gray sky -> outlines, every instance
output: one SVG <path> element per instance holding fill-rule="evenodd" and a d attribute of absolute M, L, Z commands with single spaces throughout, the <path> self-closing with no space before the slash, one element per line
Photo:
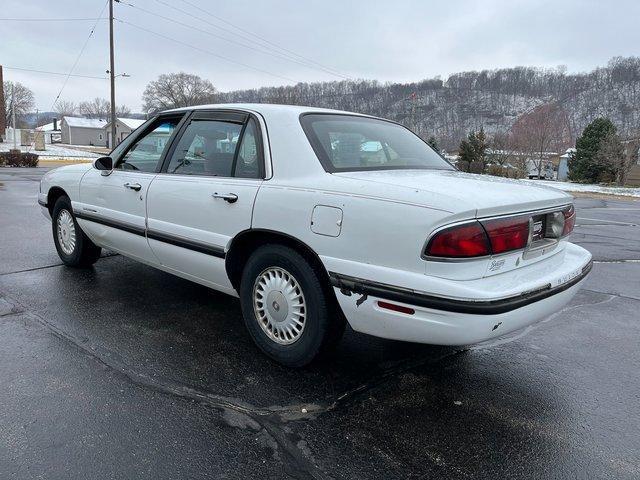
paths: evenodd
<path fill-rule="evenodd" d="M 218 57 L 116 21 L 116 73 L 126 72 L 132 77 L 117 79 L 117 104 L 127 103 L 133 111 L 141 111 L 141 98 L 145 85 L 162 73 L 184 71 L 206 77 L 221 91 L 308 81 L 343 79 L 326 71 L 325 67 L 347 77 L 394 81 L 413 81 L 466 70 L 527 65 L 546 67 L 566 65 L 569 72 L 586 71 L 605 63 L 613 56 L 640 55 L 640 0 L 601 1 L 581 0 L 509 0 L 388 1 L 374 0 L 239 0 L 225 1 L 184 0 L 121 0 L 135 6 L 116 4 L 114 17 L 252 67 L 230 63 Z M 0 63 L 8 66 L 68 73 L 91 29 L 93 21 L 55 22 L 0 22 Z M 0 18 L 61 18 L 98 17 L 105 0 L 2 0 Z M 108 68 L 108 23 L 102 19 L 73 73 L 101 77 Z M 66 77 L 7 70 L 4 79 L 22 82 L 34 91 L 39 110 L 49 110 Z M 108 98 L 108 81 L 96 79 L 70 78 L 60 98 L 77 102 L 98 96 Z M 188 25 L 191 29 L 147 13 L 143 9 Z M 207 11 L 245 30 L 241 31 L 218 19 L 207 15 Z M 281 57 L 292 57 L 291 51 L 303 56 L 294 62 Z M 247 31 L 272 43 L 266 44 Z M 223 39 L 245 44 L 249 49 Z M 278 51 L 272 44 L 288 49 Z M 300 63 L 317 62 L 310 67 Z M 255 49 L 270 51 L 266 55 Z"/>

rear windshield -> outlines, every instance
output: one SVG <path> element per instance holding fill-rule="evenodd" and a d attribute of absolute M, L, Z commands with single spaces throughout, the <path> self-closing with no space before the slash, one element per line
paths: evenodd
<path fill-rule="evenodd" d="M 300 118 L 303 128 L 310 142 L 326 171 L 330 172 L 399 169 L 434 169 L 453 170 L 454 168 L 417 136 L 405 127 L 391 122 L 365 117 L 334 114 L 305 114 Z"/>

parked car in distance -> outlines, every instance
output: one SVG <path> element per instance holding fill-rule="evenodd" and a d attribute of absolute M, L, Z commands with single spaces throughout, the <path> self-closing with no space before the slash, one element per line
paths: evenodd
<path fill-rule="evenodd" d="M 517 330 L 555 313 L 574 296 L 591 267 L 591 254 L 566 240 L 576 222 L 571 196 L 551 188 L 525 185 L 508 179 L 462 173 L 454 169 L 415 134 L 395 122 L 352 113 L 296 106 L 229 104 L 179 109 L 160 113 L 137 129 L 107 156 L 89 164 L 61 167 L 43 175 L 38 202 L 52 222 L 53 241 L 64 264 L 74 267 L 93 265 L 104 248 L 239 298 L 247 330 L 262 352 L 288 366 L 304 366 L 339 340 L 347 321 L 354 330 L 389 339 L 444 345 L 473 344 Z"/>

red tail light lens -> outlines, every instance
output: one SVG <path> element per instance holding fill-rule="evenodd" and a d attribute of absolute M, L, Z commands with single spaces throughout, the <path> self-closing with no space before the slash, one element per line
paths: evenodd
<path fill-rule="evenodd" d="M 520 217 L 515 217 L 487 220 L 482 222 L 490 241 L 493 254 L 497 254 L 525 248 L 528 242 L 529 234 L 529 216 L 522 216 Z"/>
<path fill-rule="evenodd" d="M 570 234 L 573 230 L 575 225 L 576 217 L 574 206 L 570 205 L 568 208 L 563 211 L 564 219 L 564 226 L 562 234 L 563 237 Z"/>
<path fill-rule="evenodd" d="M 480 223 L 476 221 L 472 223 L 455 226 L 442 230 L 432 237 L 425 251 L 426 255 L 437 257 L 460 258 L 483 256 L 491 254 L 491 249 L 488 236 Z"/>

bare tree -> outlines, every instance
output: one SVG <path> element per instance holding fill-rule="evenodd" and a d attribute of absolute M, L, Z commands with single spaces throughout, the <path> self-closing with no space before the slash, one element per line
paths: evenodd
<path fill-rule="evenodd" d="M 624 147 L 619 136 L 615 133 L 611 133 L 602 140 L 594 157 L 594 162 L 603 166 L 602 172 L 607 176 L 612 174 L 617 184 L 623 185 L 626 178 L 626 174 L 632 165 L 627 165 L 627 157 L 625 154 Z"/>
<path fill-rule="evenodd" d="M 61 117 L 68 116 L 72 116 L 76 114 L 77 110 L 76 104 L 72 101 L 62 100 L 58 100 L 60 101 L 56 102 L 55 109 L 56 113 Z"/>
<path fill-rule="evenodd" d="M 507 176 L 520 177 L 526 175 L 526 169 L 525 160 L 519 151 L 518 146 L 513 136 L 509 133 L 501 132 L 497 132 L 490 141 L 490 151 L 488 152 L 491 162 L 495 163 L 504 170 L 503 174 Z M 516 171 L 511 171 L 513 167 Z"/>
<path fill-rule="evenodd" d="M 117 107 L 116 108 L 116 116 L 119 117 L 126 117 L 131 114 L 131 109 L 127 106 L 123 104 Z"/>
<path fill-rule="evenodd" d="M 160 75 L 157 80 L 150 82 L 145 89 L 143 96 L 143 106 L 146 112 L 154 112 L 170 108 L 184 107 L 215 102 L 217 92 L 211 82 L 198 76 L 181 72 Z"/>
<path fill-rule="evenodd" d="M 90 101 L 85 101 L 81 102 L 78 106 L 78 110 L 81 115 L 90 118 L 98 118 L 107 119 L 110 113 L 110 102 L 102 98 L 97 97 Z"/>
<path fill-rule="evenodd" d="M 531 155 L 533 161 L 539 177 L 541 177 L 544 164 L 549 152 L 556 152 L 565 148 L 570 144 L 569 122 L 565 111 L 556 103 L 541 105 L 519 117 L 512 128 L 512 135 L 520 151 Z"/>
<path fill-rule="evenodd" d="M 622 141 L 617 135 L 613 134 L 604 139 L 600 146 L 596 157 L 601 160 L 609 164 L 612 168 L 615 175 L 615 180 L 618 185 L 623 186 L 626 184 L 629 172 L 633 166 L 638 163 L 640 152 L 640 137 L 634 136 Z"/>
<path fill-rule="evenodd" d="M 35 106 L 34 96 L 32 91 L 21 83 L 5 81 L 3 83 L 5 111 L 1 113 L 5 115 L 6 125 L 11 125 L 11 111 L 15 106 L 15 112 L 17 116 L 23 115 L 33 110 Z"/>

